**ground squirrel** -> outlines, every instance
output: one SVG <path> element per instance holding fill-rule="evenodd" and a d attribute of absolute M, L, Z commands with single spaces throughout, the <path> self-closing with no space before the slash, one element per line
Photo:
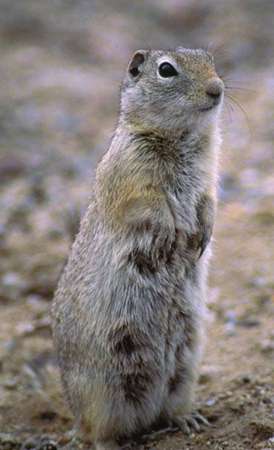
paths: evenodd
<path fill-rule="evenodd" d="M 119 439 L 147 429 L 159 419 L 165 419 L 187 431 L 190 425 L 197 429 L 203 418 L 193 412 L 193 394 L 201 352 L 206 290 L 207 263 L 215 213 L 217 156 L 220 143 L 218 123 L 224 90 L 223 83 L 216 73 L 212 56 L 205 51 L 179 48 L 174 51 L 140 50 L 134 54 L 129 64 L 121 92 L 121 109 L 118 125 L 109 149 L 97 168 L 94 196 L 83 219 L 67 265 L 60 280 L 53 304 L 53 328 L 65 393 L 78 424 L 88 430 L 97 450 L 119 449 Z"/>

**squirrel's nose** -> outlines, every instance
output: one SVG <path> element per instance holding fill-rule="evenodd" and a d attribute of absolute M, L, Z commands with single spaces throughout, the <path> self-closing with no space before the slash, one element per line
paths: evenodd
<path fill-rule="evenodd" d="M 224 89 L 224 85 L 221 79 L 219 78 L 212 78 L 207 82 L 206 89 L 206 94 L 213 99 L 216 103 L 216 104 L 219 103 L 221 95 L 222 94 Z"/>

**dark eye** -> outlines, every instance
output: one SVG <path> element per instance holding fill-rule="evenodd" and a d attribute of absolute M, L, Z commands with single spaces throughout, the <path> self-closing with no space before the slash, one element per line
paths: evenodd
<path fill-rule="evenodd" d="M 178 75 L 178 73 L 176 69 L 169 63 L 168 62 L 164 62 L 161 64 L 160 65 L 158 70 L 160 75 L 161 76 L 165 78 L 176 76 Z"/>

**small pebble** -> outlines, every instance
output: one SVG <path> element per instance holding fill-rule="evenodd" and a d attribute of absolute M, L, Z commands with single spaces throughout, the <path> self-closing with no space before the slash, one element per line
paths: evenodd
<path fill-rule="evenodd" d="M 0 448 L 4 450 L 19 450 L 21 446 L 21 442 L 10 433 L 0 433 Z"/>
<path fill-rule="evenodd" d="M 248 375 L 243 375 L 241 379 L 242 382 L 246 384 L 250 383 L 252 380 L 252 378 Z"/>
<path fill-rule="evenodd" d="M 15 272 L 9 272 L 5 274 L 4 274 L 2 278 L 2 284 L 7 287 L 24 287 L 25 285 L 25 283 L 21 276 Z"/>
<path fill-rule="evenodd" d="M 17 381 L 14 377 L 13 379 L 9 379 L 3 382 L 2 384 L 6 389 L 13 390 L 16 388 L 17 384 Z"/>
<path fill-rule="evenodd" d="M 261 344 L 261 352 L 266 353 L 272 353 L 270 352 L 274 351 L 274 342 L 270 340 L 266 339 L 267 340 L 263 340 Z"/>
<path fill-rule="evenodd" d="M 207 400 L 206 403 L 207 406 L 213 406 L 215 405 L 217 400 L 215 398 L 211 398 Z"/>
<path fill-rule="evenodd" d="M 225 334 L 228 336 L 235 336 L 236 334 L 236 329 L 235 325 L 237 324 L 230 322 L 229 322 L 225 324 Z"/>
<path fill-rule="evenodd" d="M 36 444 L 35 439 L 31 438 L 24 442 L 24 443 L 21 450 L 29 450 L 34 449 L 36 448 Z"/>
<path fill-rule="evenodd" d="M 235 311 L 233 310 L 230 310 L 226 311 L 226 312 L 224 316 L 225 322 L 234 323 L 238 322 L 237 321 L 237 316 Z"/>
<path fill-rule="evenodd" d="M 255 327 L 259 326 L 260 325 L 260 321 L 258 319 L 251 317 L 247 317 L 238 321 L 238 325 L 244 327 L 248 328 Z"/>
<path fill-rule="evenodd" d="M 41 444 L 40 442 L 39 450 L 58 450 L 58 444 L 53 440 L 45 437 L 41 439 Z"/>

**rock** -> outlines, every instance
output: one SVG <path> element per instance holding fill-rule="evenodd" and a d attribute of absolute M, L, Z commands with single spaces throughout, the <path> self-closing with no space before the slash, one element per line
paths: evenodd
<path fill-rule="evenodd" d="M 205 384 L 212 380 L 218 375 L 219 371 L 218 367 L 206 365 L 201 368 L 199 379 L 199 383 L 201 384 Z"/>
<path fill-rule="evenodd" d="M 56 442 L 52 440 L 42 444 L 39 448 L 39 450 L 58 450 L 58 446 Z"/>
<path fill-rule="evenodd" d="M 225 322 L 225 334 L 228 336 L 234 336 L 236 333 L 237 317 L 235 311 L 232 310 L 228 310 L 225 314 L 224 318 Z"/>
<path fill-rule="evenodd" d="M 5 274 L 4 274 L 2 278 L 2 283 L 4 287 L 8 288 L 12 288 L 12 287 L 20 289 L 24 289 L 26 287 L 26 283 L 25 282 L 19 274 L 14 272 L 9 272 Z"/>
<path fill-rule="evenodd" d="M 35 436 L 37 437 L 32 437 L 28 439 L 25 441 L 20 450 L 29 450 L 33 449 L 34 450 L 58 450 L 58 445 L 56 441 L 46 436 L 42 437 L 39 437 Z"/>
<path fill-rule="evenodd" d="M 27 172 L 27 165 L 23 160 L 23 159 L 18 156 L 12 155 L 5 157 L 0 160 L 0 175 L 2 182 L 7 180 L 7 179 L 23 175 Z"/>
<path fill-rule="evenodd" d="M 11 390 L 15 390 L 17 388 L 18 382 L 16 378 L 12 378 L 8 379 L 2 382 L 2 384 L 6 389 Z"/>
<path fill-rule="evenodd" d="M 25 441 L 20 450 L 28 450 L 35 449 L 36 447 L 36 442 L 35 438 L 30 438 L 26 441 Z"/>
<path fill-rule="evenodd" d="M 261 352 L 266 354 L 270 353 L 274 351 L 274 343 L 273 341 L 269 339 L 266 339 L 261 342 Z"/>
<path fill-rule="evenodd" d="M 255 276 L 254 278 L 250 279 L 248 283 L 247 284 L 248 286 L 258 288 L 262 288 L 266 286 L 267 285 L 267 281 L 265 277 L 261 276 Z"/>
<path fill-rule="evenodd" d="M 0 433 L 0 450 L 11 450 L 20 449 L 21 445 L 21 442 L 16 437 L 11 434 L 13 433 Z"/>
<path fill-rule="evenodd" d="M 252 376 L 251 376 L 247 374 L 245 376 L 244 374 L 241 378 L 241 381 L 246 384 L 250 383 L 252 380 Z"/>
<path fill-rule="evenodd" d="M 225 334 L 228 336 L 235 336 L 236 334 L 236 330 L 235 323 L 229 323 L 225 324 Z"/>
<path fill-rule="evenodd" d="M 243 318 L 238 320 L 237 324 L 242 327 L 250 328 L 259 326 L 260 325 L 260 321 L 256 318 L 254 317 L 243 317 Z"/>
<path fill-rule="evenodd" d="M 208 406 L 210 406 L 210 407 L 215 405 L 217 401 L 217 399 L 212 397 L 210 398 L 204 403 Z"/>

